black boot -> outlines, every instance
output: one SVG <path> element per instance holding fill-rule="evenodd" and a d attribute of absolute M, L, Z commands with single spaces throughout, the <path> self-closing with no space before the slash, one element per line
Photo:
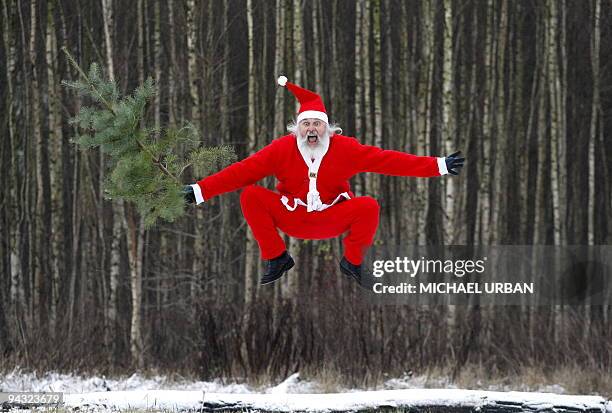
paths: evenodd
<path fill-rule="evenodd" d="M 267 269 L 261 280 L 261 285 L 272 283 L 278 279 L 286 272 L 294 266 L 294 261 L 286 250 L 282 255 L 267 262 Z"/>
<path fill-rule="evenodd" d="M 343 273 L 357 281 L 358 284 L 361 285 L 361 265 L 355 265 L 350 263 L 344 256 L 340 262 L 340 268 Z"/>

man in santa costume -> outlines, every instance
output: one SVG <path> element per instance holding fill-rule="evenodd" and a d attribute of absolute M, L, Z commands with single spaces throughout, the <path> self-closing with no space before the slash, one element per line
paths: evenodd
<path fill-rule="evenodd" d="M 360 172 L 371 172 L 397 176 L 431 177 L 449 174 L 457 175 L 464 161 L 457 152 L 447 157 L 418 156 L 361 144 L 354 138 L 341 135 L 341 129 L 329 123 L 325 107 L 319 95 L 287 81 L 282 75 L 277 82 L 291 91 L 300 103 L 296 122 L 288 126 L 289 134 L 276 139 L 253 155 L 195 183 L 185 187 L 186 202 L 199 204 L 221 194 L 241 189 L 240 202 L 243 214 L 259 246 L 262 259 L 267 260 L 267 269 L 261 280 L 262 284 L 272 283 L 293 267 L 294 263 L 279 232 L 301 239 L 328 239 L 344 234 L 344 255 L 339 264 L 342 272 L 361 283 L 361 266 L 364 254 L 373 241 L 379 222 L 379 204 L 374 198 L 367 196 L 356 197 L 350 190 L 349 179 Z M 254 184 L 263 178 L 274 174 L 278 181 L 275 192 Z"/>

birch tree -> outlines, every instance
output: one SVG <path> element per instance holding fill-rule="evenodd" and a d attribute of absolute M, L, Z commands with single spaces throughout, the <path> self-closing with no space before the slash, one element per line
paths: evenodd
<path fill-rule="evenodd" d="M 444 42 L 443 52 L 444 54 L 442 74 L 443 80 L 443 93 L 442 120 L 443 124 L 442 133 L 442 154 L 452 154 L 456 149 L 454 135 L 456 133 L 454 115 L 454 73 L 455 73 L 453 40 L 453 16 L 452 1 L 444 0 Z M 443 184 L 445 195 L 443 201 L 445 212 L 445 216 L 450 217 L 454 216 L 455 179 Z M 455 234 L 448 234 L 451 241 L 455 239 Z M 452 227 L 451 224 L 445 227 Z"/>
<path fill-rule="evenodd" d="M 50 236 L 51 240 L 51 305 L 49 315 L 49 323 L 50 333 L 54 334 L 56 330 L 57 316 L 59 298 L 59 291 L 61 284 L 61 265 L 62 249 L 64 244 L 63 235 L 64 222 L 63 215 L 64 210 L 62 193 L 63 179 L 63 166 L 62 162 L 63 138 L 61 115 L 59 108 L 61 95 L 59 88 L 60 83 L 57 77 L 59 72 L 57 62 L 57 42 L 54 13 L 55 9 L 55 2 L 51 1 L 48 5 L 45 55 L 47 68 L 47 76 L 49 103 L 49 109 L 48 124 L 50 148 L 49 161 L 51 169 L 50 174 L 52 219 Z"/>
<path fill-rule="evenodd" d="M 600 24 L 601 16 L 601 0 L 595 0 L 593 15 L 593 29 L 591 39 L 591 63 L 593 78 L 593 95 L 590 124 L 590 134 L 588 154 L 589 166 L 589 200 L 588 223 L 589 227 L 588 242 L 591 245 L 595 244 L 596 226 L 597 228 L 595 217 L 596 199 L 595 170 L 596 170 L 595 151 L 595 147 L 604 148 L 600 141 L 601 118 L 600 83 L 600 58 L 601 28 Z"/>
<path fill-rule="evenodd" d="M 17 204 L 19 199 L 18 186 L 18 166 L 14 155 L 17 151 L 14 108 L 14 81 L 16 69 L 16 34 L 12 29 L 15 12 L 12 2 L 7 0 L 2 3 L 4 30 L 2 31 L 4 47 L 6 56 L 5 73 L 7 81 L 6 85 L 7 119 L 7 130 L 8 144 L 11 155 L 9 169 L 10 173 L 9 180 L 8 203 Z M 8 230 L 9 237 L 8 248 L 9 267 L 10 272 L 9 295 L 11 306 L 19 312 L 24 311 L 25 295 L 23 288 L 24 282 L 20 264 L 23 258 L 21 254 L 21 243 L 22 235 L 18 225 L 20 221 L 16 207 L 8 208 L 9 222 L 13 223 Z"/>
<path fill-rule="evenodd" d="M 256 119 L 255 106 L 255 101 L 256 97 L 255 92 L 256 88 L 255 69 L 255 60 L 253 25 L 253 4 L 252 0 L 247 0 L 248 49 L 248 126 L 247 130 L 248 140 L 248 153 L 251 154 L 257 149 L 257 141 L 255 119 Z M 246 246 L 245 272 L 244 277 L 244 295 L 246 308 L 249 307 L 255 297 L 256 291 L 257 274 L 258 265 L 257 258 L 256 243 L 251 231 L 247 231 Z"/>

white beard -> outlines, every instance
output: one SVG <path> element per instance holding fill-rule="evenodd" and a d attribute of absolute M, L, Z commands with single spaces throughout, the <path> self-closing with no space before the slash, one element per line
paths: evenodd
<path fill-rule="evenodd" d="M 308 144 L 306 136 L 296 135 L 299 147 L 301 152 L 308 155 L 312 159 L 319 159 L 326 153 L 329 146 L 330 136 L 329 132 L 327 130 L 323 135 L 319 137 L 317 144 L 313 146 Z"/>

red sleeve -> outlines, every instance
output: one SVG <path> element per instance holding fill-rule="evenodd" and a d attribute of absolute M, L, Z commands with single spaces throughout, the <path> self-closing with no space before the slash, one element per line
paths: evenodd
<path fill-rule="evenodd" d="M 201 189 L 205 201 L 213 197 L 218 195 L 236 190 L 255 183 L 265 177 L 274 174 L 275 156 L 277 152 L 278 141 L 276 140 L 265 147 L 243 160 L 232 164 L 220 171 L 197 182 Z"/>
<path fill-rule="evenodd" d="M 355 151 L 354 156 L 360 172 L 371 172 L 395 176 L 433 177 L 441 175 L 438 166 L 437 158 L 428 156 L 417 156 L 412 154 L 391 150 L 384 150 L 378 147 L 360 144 L 359 142 L 355 142 Z"/>

